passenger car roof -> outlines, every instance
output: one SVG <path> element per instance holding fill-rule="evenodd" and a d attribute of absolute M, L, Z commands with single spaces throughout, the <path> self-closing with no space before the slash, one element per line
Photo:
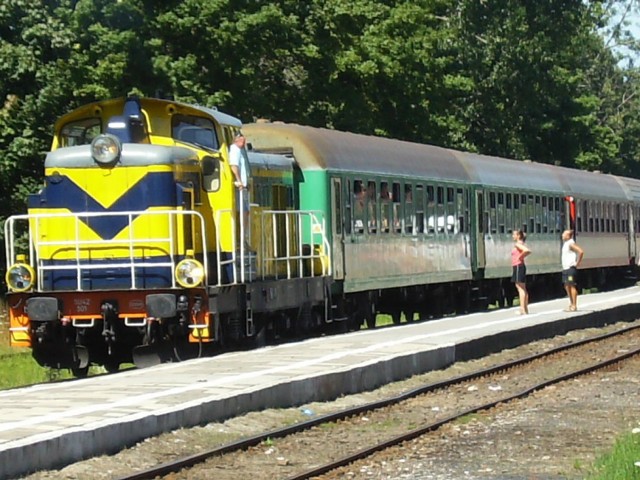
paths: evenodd
<path fill-rule="evenodd" d="M 292 124 L 263 122 L 244 125 L 243 131 L 255 150 L 276 153 L 292 153 L 302 170 L 326 170 L 381 175 L 389 174 L 407 177 L 480 184 L 487 187 L 534 190 L 607 199 L 628 198 L 628 192 L 614 175 L 590 172 L 528 161 L 521 161 L 452 150 L 434 146 L 397 140 Z"/>

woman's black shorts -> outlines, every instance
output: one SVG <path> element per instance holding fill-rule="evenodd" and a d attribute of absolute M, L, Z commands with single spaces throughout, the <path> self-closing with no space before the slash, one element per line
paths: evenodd
<path fill-rule="evenodd" d="M 526 267 L 523 263 L 522 265 L 513 266 L 512 279 L 511 278 L 512 283 L 525 283 L 526 281 Z"/>

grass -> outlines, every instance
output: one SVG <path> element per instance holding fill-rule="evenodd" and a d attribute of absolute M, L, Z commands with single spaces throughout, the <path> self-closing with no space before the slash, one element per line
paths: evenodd
<path fill-rule="evenodd" d="M 67 370 L 58 370 L 39 366 L 36 361 L 32 358 L 30 349 L 26 348 L 14 348 L 10 346 L 7 319 L 4 303 L 0 302 L 0 389 L 6 389 L 19 387 L 66 378 L 70 378 L 73 376 Z"/>
<path fill-rule="evenodd" d="M 628 433 L 619 437 L 611 451 L 597 459 L 592 468 L 593 472 L 588 478 L 588 480 L 640 480 L 640 428 L 635 428 L 632 433 Z"/>
<path fill-rule="evenodd" d="M 3 356 L 1 360 L 2 364 L 0 367 L 0 389 L 7 389 L 30 385 L 37 383 L 47 382 L 59 379 L 71 377 L 70 373 L 65 370 L 56 370 L 39 366 L 31 356 L 30 351 L 26 352 L 19 350 L 15 354 Z"/>
<path fill-rule="evenodd" d="M 393 320 L 391 315 L 385 314 L 377 314 L 376 319 L 376 327 L 383 327 L 393 325 Z M 401 323 L 409 323 L 403 312 L 401 315 Z M 413 320 L 418 319 L 419 315 L 416 313 Z"/>

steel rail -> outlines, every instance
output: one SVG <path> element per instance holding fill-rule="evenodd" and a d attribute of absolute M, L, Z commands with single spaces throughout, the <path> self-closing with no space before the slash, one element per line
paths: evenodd
<path fill-rule="evenodd" d="M 396 396 L 349 408 L 282 428 L 276 429 L 210 449 L 206 451 L 159 465 L 143 471 L 120 477 L 116 480 L 147 480 L 175 473 L 186 468 L 192 467 L 213 457 L 248 449 L 270 439 L 280 438 L 307 430 L 322 424 L 334 422 L 399 403 L 424 394 L 506 370 L 585 345 L 601 341 L 639 329 L 640 324 L 559 346 L 549 350 L 441 381 L 430 383 Z M 589 366 L 554 378 L 527 388 L 522 391 L 462 412 L 426 425 L 326 464 L 290 477 L 286 480 L 303 480 L 324 474 L 380 451 L 435 430 L 448 423 L 470 414 L 489 409 L 499 404 L 525 397 L 536 391 L 551 385 L 601 369 L 636 355 L 640 354 L 640 348 L 604 361 L 595 363 Z"/>

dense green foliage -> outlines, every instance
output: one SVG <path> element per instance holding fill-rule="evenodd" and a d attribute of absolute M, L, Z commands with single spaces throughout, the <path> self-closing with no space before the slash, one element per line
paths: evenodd
<path fill-rule="evenodd" d="M 248 121 L 261 117 L 405 139 L 502 156 L 606 171 L 640 177 L 638 70 L 632 62 L 621 62 L 621 42 L 634 51 L 621 17 L 636 1 L 520 0 L 276 0 L 261 2 L 250 0 L 4 0 L 0 6 L 0 88 L 3 104 L 0 111 L 0 219 L 25 209 L 26 193 L 36 191 L 41 181 L 43 157 L 49 146 L 52 124 L 59 115 L 87 101 L 136 93 L 153 96 L 161 91 L 182 100 L 214 106 Z"/>

